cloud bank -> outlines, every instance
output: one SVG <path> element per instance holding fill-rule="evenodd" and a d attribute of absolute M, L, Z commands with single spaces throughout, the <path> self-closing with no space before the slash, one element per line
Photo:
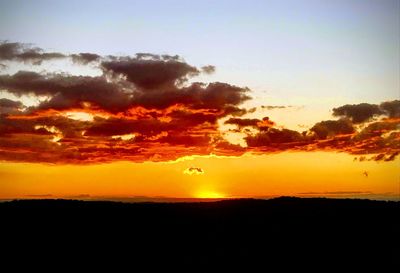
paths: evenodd
<path fill-rule="evenodd" d="M 279 127 L 267 117 L 260 119 L 242 117 L 247 113 L 254 113 L 254 108 L 248 110 L 242 105 L 252 99 L 250 89 L 220 82 L 206 83 L 188 81 L 201 73 L 209 74 L 215 72 L 215 67 L 211 65 L 198 68 L 187 63 L 178 56 L 139 53 L 134 56 L 101 56 L 94 53 L 65 54 L 56 52 L 47 53 L 41 49 L 24 44 L 4 42 L 0 44 L 0 60 L 5 66 L 20 62 L 36 65 L 58 59 L 68 59 L 77 64 L 95 66 L 104 73 L 100 76 L 76 76 L 65 73 L 19 71 L 14 74 L 0 74 L 0 90 L 19 98 L 26 95 L 43 99 L 36 105 L 27 107 L 21 101 L 4 98 L 0 99 L 0 160 L 19 162 L 44 162 L 58 164 L 86 164 L 124 160 L 136 162 L 151 161 L 170 161 L 184 156 L 213 154 L 239 156 L 245 153 L 261 154 L 288 151 L 308 151 L 327 150 L 352 154 L 375 161 L 390 161 L 395 159 L 400 151 L 400 101 L 396 100 L 375 104 L 364 103 L 340 106 L 333 109 L 333 115 L 336 119 L 320 121 L 308 130 L 300 132 Z M 226 140 L 220 126 L 221 119 L 227 125 L 235 127 L 234 131 L 243 133 L 246 147 L 233 144 Z M 265 106 L 265 110 L 285 109 L 285 106 Z"/>

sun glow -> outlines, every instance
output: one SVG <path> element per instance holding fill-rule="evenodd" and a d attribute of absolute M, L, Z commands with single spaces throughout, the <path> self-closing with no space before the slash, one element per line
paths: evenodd
<path fill-rule="evenodd" d="M 54 126 L 38 125 L 37 125 L 33 128 L 36 130 L 44 129 L 45 130 L 49 132 L 54 134 L 52 140 L 51 138 L 51 142 L 54 142 L 58 144 L 57 142 L 63 138 L 63 134 L 62 133 L 59 129 Z"/>
<path fill-rule="evenodd" d="M 135 138 L 135 134 L 126 134 L 122 135 L 117 135 L 110 137 L 113 139 L 125 140 L 124 141 L 130 140 Z"/>
<path fill-rule="evenodd" d="M 93 121 L 94 117 L 92 114 L 84 112 L 69 112 L 65 113 L 65 116 L 69 118 L 74 120 L 87 121 Z"/>
<path fill-rule="evenodd" d="M 208 198 L 212 199 L 217 198 L 225 198 L 227 197 L 223 194 L 218 192 L 205 190 L 204 191 L 200 191 L 195 194 L 195 197 L 198 198 L 206 199 Z"/>

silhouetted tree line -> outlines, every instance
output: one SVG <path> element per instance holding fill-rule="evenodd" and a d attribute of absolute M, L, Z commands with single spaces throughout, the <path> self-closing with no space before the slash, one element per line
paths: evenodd
<path fill-rule="evenodd" d="M 148 272 L 138 270 L 138 264 L 145 265 L 149 270 L 159 267 L 166 269 L 182 267 L 187 272 L 209 272 L 213 269 L 239 269 L 244 273 L 256 268 L 263 272 L 275 267 L 285 270 L 290 268 L 317 269 L 321 272 L 334 268 L 340 270 L 376 268 L 382 272 L 389 268 L 399 268 L 400 247 L 400 202 L 340 199 L 282 197 L 268 200 L 244 199 L 196 203 L 129 203 L 67 200 L 20 200 L 0 203 L 2 247 L 4 261 L 9 261 L 16 258 L 26 262 L 14 263 L 14 267 L 45 264 L 49 261 L 54 261 L 61 267 L 77 266 L 78 262 L 89 267 L 116 268 L 123 265 L 135 272 Z"/>

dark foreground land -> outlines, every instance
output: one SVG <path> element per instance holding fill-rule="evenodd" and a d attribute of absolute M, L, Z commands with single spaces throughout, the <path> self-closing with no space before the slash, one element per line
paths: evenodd
<path fill-rule="evenodd" d="M 124 265 L 132 272 L 149 272 L 145 270 L 134 270 L 144 265 L 150 270 L 154 267 L 167 269 L 180 268 L 187 272 L 209 272 L 219 269 L 238 269 L 242 272 L 254 271 L 265 272 L 275 268 L 285 269 L 289 268 L 316 269 L 322 273 L 332 268 L 346 272 L 350 269 L 373 269 L 377 272 L 400 268 L 400 202 L 315 198 L 305 199 L 283 197 L 269 200 L 230 200 L 206 203 L 131 203 L 53 200 L 24 200 L 0 203 L 1 229 L 3 261 L 13 261 L 14 269 L 21 266 L 40 267 L 55 263 L 58 269 L 67 268 L 79 271 L 85 268 L 117 268 Z"/>

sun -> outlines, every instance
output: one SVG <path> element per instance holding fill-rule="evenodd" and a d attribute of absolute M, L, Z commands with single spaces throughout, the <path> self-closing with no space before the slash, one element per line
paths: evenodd
<path fill-rule="evenodd" d="M 212 191 L 200 191 L 195 194 L 196 199 L 197 198 L 204 198 L 204 199 L 208 198 L 212 199 L 217 198 L 225 198 L 227 197 L 223 194 L 218 192 Z"/>

